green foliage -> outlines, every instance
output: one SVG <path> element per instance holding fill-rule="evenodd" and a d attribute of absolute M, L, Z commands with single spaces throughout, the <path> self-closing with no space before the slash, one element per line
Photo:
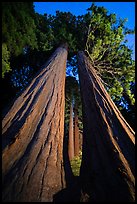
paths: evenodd
<path fill-rule="evenodd" d="M 50 21 L 47 15 L 45 14 L 43 15 L 36 13 L 35 16 L 36 33 L 36 34 L 38 49 L 40 51 L 47 51 L 53 49 L 54 45 L 55 36 L 53 35 L 53 31 L 50 26 Z"/>
<path fill-rule="evenodd" d="M 127 19 L 116 19 L 116 14 L 108 14 L 107 10 L 102 7 L 97 7 L 94 2 L 89 9 L 91 17 L 88 31 L 88 35 L 85 50 L 89 56 L 94 67 L 97 71 L 101 77 L 109 93 L 114 101 L 118 101 L 121 100 L 121 97 L 124 97 L 124 93 L 125 91 L 131 101 L 132 105 L 135 103 L 135 99 L 134 94 L 131 94 L 131 82 L 135 82 L 135 63 L 132 59 L 132 51 L 128 48 L 124 42 L 124 39 L 127 33 L 128 34 L 134 33 L 134 30 L 127 29 L 124 25 Z"/>
<path fill-rule="evenodd" d="M 56 11 L 56 15 L 54 16 L 49 15 L 49 24 L 52 29 L 54 37 L 55 37 L 54 40 L 55 45 L 61 44 L 62 43 L 67 42 L 69 47 L 69 52 L 74 52 L 72 51 L 76 50 L 76 17 L 69 12 L 62 12 Z"/>
<path fill-rule="evenodd" d="M 75 156 L 70 162 L 73 174 L 75 175 L 73 176 L 79 176 L 80 172 L 80 168 L 82 159 L 82 153 L 80 150 L 79 155 L 80 156 Z"/>
<path fill-rule="evenodd" d="M 89 56 L 94 67 L 102 78 L 109 93 L 116 103 L 120 106 L 120 101 L 124 101 L 123 103 L 133 106 L 135 102 L 134 92 L 132 90 L 132 85 L 135 81 L 135 63 L 132 59 L 132 51 L 126 46 L 125 37 L 128 34 L 134 33 L 134 30 L 131 30 L 125 27 L 125 23 L 128 19 L 117 19 L 115 14 L 108 14 L 108 11 L 103 7 L 98 7 L 93 3 L 85 15 L 77 16 L 77 17 L 69 12 L 63 12 L 57 11 L 55 15 L 46 15 L 48 14 L 41 15 L 34 12 L 33 2 L 2 2 L 2 77 L 6 77 L 5 73 L 9 72 L 7 82 L 12 84 L 12 86 L 18 87 L 18 90 L 24 88 L 33 75 L 47 59 L 56 47 L 62 43 L 67 42 L 69 46 L 69 54 L 68 58 L 69 62 L 73 68 L 72 72 L 75 76 L 77 73 L 77 67 L 76 65 L 77 61 L 73 59 L 78 50 L 83 50 L 84 48 Z M 66 84 L 67 89 L 66 96 L 67 101 L 66 104 L 66 121 L 68 121 L 69 109 L 69 100 L 72 99 L 74 104 L 77 103 L 78 107 L 79 121 L 79 126 L 82 130 L 82 111 L 79 92 L 79 85 L 75 83 L 74 79 L 70 84 Z M 8 71 L 13 70 L 12 73 Z"/>
<path fill-rule="evenodd" d="M 4 42 L 2 45 L 2 78 L 4 78 L 5 73 L 6 73 L 10 71 L 11 71 L 9 59 L 10 57 L 10 53 L 7 48 L 7 46 Z"/>
<path fill-rule="evenodd" d="M 33 11 L 34 13 L 33 7 L 33 3 L 17 2 L 2 2 L 2 42 L 6 44 L 11 56 L 13 55 L 16 56 L 24 52 L 23 48 L 28 47 L 35 48 L 37 45 L 36 40 L 35 29 L 35 25 L 33 17 Z"/>
<path fill-rule="evenodd" d="M 120 82 L 119 81 L 115 79 L 113 83 L 113 87 L 111 87 L 108 91 L 108 92 L 112 97 L 113 95 L 113 99 L 120 100 L 121 96 L 122 98 L 123 87 L 122 87 Z"/>

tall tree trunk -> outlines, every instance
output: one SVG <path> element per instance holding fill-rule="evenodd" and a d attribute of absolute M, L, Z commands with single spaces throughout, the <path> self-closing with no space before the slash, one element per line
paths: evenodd
<path fill-rule="evenodd" d="M 83 144 L 81 173 L 80 174 L 83 187 L 83 191 L 87 197 L 90 196 L 89 200 L 94 201 L 135 201 L 135 182 L 134 175 L 135 171 L 134 166 L 135 156 L 134 147 L 135 141 L 134 132 L 122 116 L 118 109 L 113 102 L 102 84 L 100 79 L 97 75 L 88 58 L 84 54 L 84 52 L 78 52 L 78 62 L 80 81 L 80 86 L 82 99 L 83 119 Z"/>
<path fill-rule="evenodd" d="M 79 156 L 79 133 L 78 120 L 78 116 L 77 107 L 75 104 L 74 111 L 74 156 Z"/>
<path fill-rule="evenodd" d="M 12 107 L 3 120 L 2 124 L 3 142 L 2 164 L 3 186 L 3 201 L 14 202 L 29 202 L 38 201 L 43 202 L 52 201 L 54 194 L 65 187 L 63 160 L 63 146 L 64 124 L 64 96 L 65 74 L 67 55 L 67 50 L 66 46 L 60 46 L 53 54 L 49 60 L 34 79 L 28 87 L 15 102 Z"/>
<path fill-rule="evenodd" d="M 68 147 L 68 151 L 69 159 L 72 160 L 74 156 L 74 137 L 73 133 L 74 135 L 73 128 L 73 105 L 71 101 L 70 108 L 70 113 L 69 128 L 69 132 Z"/>
<path fill-rule="evenodd" d="M 82 151 L 82 147 L 83 141 L 82 143 L 83 139 L 83 131 L 79 131 L 79 147 L 80 151 Z"/>

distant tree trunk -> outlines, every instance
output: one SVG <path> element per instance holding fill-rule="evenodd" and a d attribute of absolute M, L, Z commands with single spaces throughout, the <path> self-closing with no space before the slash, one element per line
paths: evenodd
<path fill-rule="evenodd" d="M 3 142 L 2 165 L 3 187 L 3 201 L 12 202 L 36 202 L 38 201 L 43 202 L 52 201 L 53 195 L 65 187 L 63 160 L 63 146 L 64 124 L 64 96 L 65 74 L 67 55 L 67 50 L 66 46 L 60 46 L 53 54 L 49 60 L 40 71 L 38 75 L 34 79 L 27 88 L 16 101 L 3 120 L 2 124 Z"/>
<path fill-rule="evenodd" d="M 74 135 L 73 126 L 73 105 L 71 101 L 70 108 L 70 114 L 69 127 L 69 131 L 68 146 L 68 151 L 69 159 L 72 160 L 74 156 L 74 137 L 73 133 Z"/>
<path fill-rule="evenodd" d="M 135 154 L 134 147 L 135 141 L 134 132 L 122 116 L 120 112 L 111 99 L 101 82 L 90 62 L 83 52 L 78 52 L 78 62 L 80 81 L 80 86 L 82 99 L 83 119 L 83 143 L 82 160 L 81 173 L 80 173 L 82 184 L 83 191 L 86 197 L 90 196 L 89 200 L 92 201 L 131 201 L 131 202 L 135 201 L 135 181 L 134 177 L 135 169 L 134 170 Z"/>
<path fill-rule="evenodd" d="M 78 120 L 78 116 L 77 107 L 75 104 L 74 111 L 74 156 L 79 156 L 79 133 Z"/>
<path fill-rule="evenodd" d="M 83 131 L 79 131 L 79 147 L 80 151 L 82 151 L 82 147 L 83 141 L 82 143 L 83 139 Z"/>

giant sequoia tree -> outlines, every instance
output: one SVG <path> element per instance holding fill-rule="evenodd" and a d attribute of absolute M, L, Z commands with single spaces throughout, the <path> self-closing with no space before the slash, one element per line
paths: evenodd
<path fill-rule="evenodd" d="M 85 50 L 90 58 L 92 64 L 97 73 L 101 78 L 105 86 L 112 98 L 118 106 L 120 110 L 124 110 L 128 106 L 128 112 L 134 112 L 134 107 L 135 103 L 134 92 L 132 91 L 132 87 L 135 83 L 135 62 L 132 58 L 132 51 L 126 44 L 126 36 L 129 34 L 133 34 L 134 30 L 129 29 L 125 27 L 125 22 L 126 24 L 127 19 L 117 19 L 115 14 L 109 14 L 107 10 L 103 7 L 98 7 L 93 3 L 91 7 L 88 9 L 91 14 Z M 127 118 L 133 127 L 135 122 L 134 119 L 134 114 L 131 115 L 132 121 Z"/>
<path fill-rule="evenodd" d="M 126 112 L 131 113 L 131 124 L 133 124 L 134 118 L 134 93 L 132 89 L 135 79 L 134 69 L 135 65 L 134 60 L 132 60 L 132 50 L 127 45 L 125 39 L 126 35 L 133 33 L 133 31 L 125 27 L 126 19 L 117 19 L 115 14 L 109 14 L 107 10 L 103 7 L 99 7 L 94 4 L 90 7 L 85 15 L 77 16 L 74 15 L 69 12 L 63 12 L 57 11 L 55 15 L 46 15 L 48 14 L 41 15 L 34 12 L 33 3 L 20 2 L 14 3 L 10 2 L 6 3 L 3 2 L 2 17 L 2 55 L 3 75 L 5 78 L 3 82 L 4 83 L 2 95 L 4 99 L 3 104 L 5 105 L 9 99 L 6 93 L 10 88 L 10 94 L 13 88 L 15 93 L 26 86 L 30 78 L 33 78 L 33 74 L 37 71 L 38 67 L 42 65 L 45 54 L 48 55 L 60 42 L 65 41 L 69 44 L 69 58 L 72 63 L 72 59 L 70 56 L 74 56 L 78 50 L 86 50 L 90 57 L 92 63 L 104 82 L 105 86 L 109 92 L 109 93 L 119 108 Z M 6 74 L 11 69 L 13 71 Z M 21 34 L 22 38 L 19 38 Z"/>
<path fill-rule="evenodd" d="M 134 147 L 135 143 L 135 139 L 134 132 L 124 119 L 106 91 L 101 82 L 101 79 L 97 75 L 95 70 L 91 64 L 90 60 L 86 56 L 83 52 L 78 52 L 78 60 L 80 80 L 80 84 L 82 100 L 83 114 L 83 148 L 81 172 L 82 186 L 84 193 L 87 193 L 90 197 L 90 201 L 135 201 L 135 157 Z"/>
<path fill-rule="evenodd" d="M 67 55 L 66 47 L 60 46 L 53 54 L 49 60 L 40 71 L 28 87 L 14 103 L 12 107 L 4 118 L 2 124 L 3 141 L 2 144 L 3 149 L 2 158 L 3 194 L 3 201 L 13 202 L 14 201 L 18 202 L 29 201 L 29 202 L 36 201 L 52 201 L 53 195 L 65 186 L 62 152 L 63 148 L 64 124 L 64 96 L 65 74 Z"/>
<path fill-rule="evenodd" d="M 19 2 L 2 2 L 2 82 L 3 86 L 2 93 L 2 105 L 5 106 L 15 95 L 19 96 L 5 116 L 2 123 L 2 164 L 3 186 L 3 201 L 53 201 L 53 195 L 65 186 L 63 160 L 62 156 L 63 146 L 64 122 L 64 104 L 66 101 L 65 124 L 65 138 L 69 140 L 69 154 L 78 155 L 78 122 L 80 130 L 82 130 L 81 108 L 79 90 L 79 82 L 74 78 L 69 76 L 66 80 L 66 100 L 64 101 L 65 70 L 67 55 L 66 45 L 60 47 L 58 46 L 66 41 L 69 46 L 68 59 L 70 65 L 67 74 L 76 73 L 73 75 L 77 76 L 77 61 L 75 57 L 79 50 L 85 50 L 85 54 L 89 56 L 90 62 L 83 53 L 79 53 L 78 57 L 83 113 L 84 131 L 83 158 L 81 171 L 82 187 L 83 192 L 88 194 L 91 201 L 134 201 L 134 133 L 122 116 L 114 104 L 113 101 L 117 104 L 118 108 L 122 110 L 128 120 L 129 112 L 131 124 L 133 124 L 135 105 L 134 92 L 135 82 L 135 62 L 132 58 L 132 51 L 128 48 L 124 39 L 127 34 L 131 34 L 133 31 L 126 28 L 124 24 L 125 20 L 118 20 L 115 14 L 108 14 L 107 10 L 102 7 L 98 7 L 93 3 L 85 15 L 76 16 L 68 12 L 64 12 L 56 11 L 56 15 L 41 15 L 34 12 L 33 3 Z M 59 47 L 54 53 L 46 65 L 41 70 L 40 68 L 45 62 L 56 47 Z M 70 132 L 68 126 L 70 118 Z M 108 92 L 108 94 L 102 84 L 103 83 Z M 23 89 L 24 92 L 20 94 Z"/>

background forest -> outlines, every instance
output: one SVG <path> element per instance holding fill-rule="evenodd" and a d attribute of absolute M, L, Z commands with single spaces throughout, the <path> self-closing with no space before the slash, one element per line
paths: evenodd
<path fill-rule="evenodd" d="M 85 15 L 76 16 L 69 12 L 64 12 L 56 11 L 56 15 L 39 14 L 35 12 L 33 2 L 2 2 L 2 87 L 1 91 L 3 115 L 7 111 L 7 107 L 12 104 L 10 102 L 22 92 L 34 77 L 40 68 L 46 61 L 54 50 L 62 43 L 67 42 L 69 47 L 68 65 L 66 72 L 66 110 L 65 114 L 66 134 L 68 131 L 70 104 L 72 103 L 78 113 L 79 119 L 79 127 L 82 132 L 82 115 L 79 91 L 79 85 L 76 54 L 78 50 L 84 50 L 87 56 L 89 56 L 92 64 L 101 78 L 104 85 L 113 100 L 126 119 L 133 129 L 135 128 L 135 62 L 132 58 L 132 51 L 126 44 L 125 35 L 134 33 L 134 30 L 131 30 L 125 27 L 125 23 L 127 19 L 117 19 L 115 14 L 108 14 L 108 11 L 103 7 L 99 7 L 94 4 L 92 4 Z"/>

